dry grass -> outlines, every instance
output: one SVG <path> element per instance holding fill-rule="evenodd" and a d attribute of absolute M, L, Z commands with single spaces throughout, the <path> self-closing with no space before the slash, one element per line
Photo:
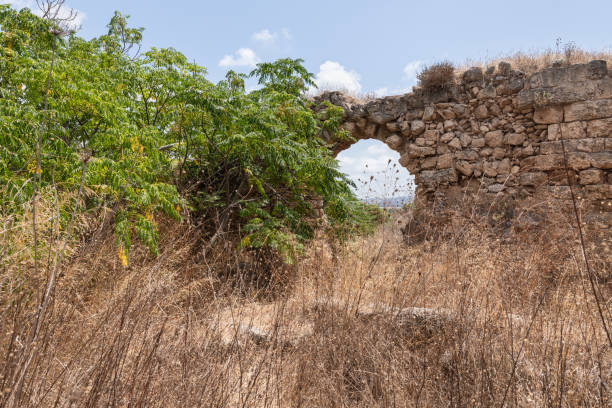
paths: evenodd
<path fill-rule="evenodd" d="M 451 88 L 455 82 L 455 69 L 453 64 L 448 61 L 442 61 L 425 67 L 417 74 L 418 84 L 425 92 L 432 93 L 440 92 Z"/>
<path fill-rule="evenodd" d="M 538 231 L 502 234 L 459 214 L 446 224 L 446 238 L 410 246 L 403 245 L 398 218 L 384 224 L 376 234 L 341 246 L 320 237 L 299 264 L 282 272 L 292 279 L 275 297 L 262 297 L 252 280 L 233 275 L 235 261 L 222 251 L 201 260 L 199 243 L 188 225 L 166 224 L 160 236 L 161 257 L 152 260 L 144 251 L 134 250 L 129 268 L 123 268 L 117 260 L 109 226 L 104 224 L 79 245 L 60 279 L 18 402 L 14 400 L 13 385 L 19 372 L 21 354 L 35 315 L 32 301 L 3 285 L 0 309 L 0 377 L 0 406 L 83 406 L 184 407 L 188 406 L 297 407 L 377 406 L 528 407 L 607 407 L 612 399 L 612 355 L 586 285 L 584 268 L 570 216 L 551 209 L 548 225 Z M 598 274 L 608 322 L 612 276 L 608 254 L 599 243 L 591 240 L 587 251 Z M 401 311 L 411 307 L 428 308 L 425 315 L 407 321 Z M 9 265 L 2 271 L 4 282 L 20 270 Z"/>
<path fill-rule="evenodd" d="M 559 43 L 555 48 L 551 48 L 529 52 L 520 51 L 513 54 L 501 55 L 497 57 L 480 60 L 473 60 L 467 61 L 458 68 L 457 73 L 461 74 L 470 67 L 477 66 L 485 69 L 492 66 L 497 67 L 500 62 L 507 62 L 511 64 L 513 69 L 519 70 L 529 75 L 547 68 L 551 68 L 555 62 L 563 66 L 578 64 L 587 63 L 593 60 L 603 60 L 607 61 L 608 65 L 612 67 L 612 50 L 591 51 L 580 48 L 571 42 L 563 44 Z"/>

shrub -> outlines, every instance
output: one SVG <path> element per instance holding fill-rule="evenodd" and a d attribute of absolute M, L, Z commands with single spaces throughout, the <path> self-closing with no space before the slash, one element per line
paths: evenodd
<path fill-rule="evenodd" d="M 448 61 L 443 61 L 426 67 L 417 75 L 419 81 L 419 85 L 427 92 L 433 93 L 443 91 L 448 89 L 454 84 L 454 65 Z"/>

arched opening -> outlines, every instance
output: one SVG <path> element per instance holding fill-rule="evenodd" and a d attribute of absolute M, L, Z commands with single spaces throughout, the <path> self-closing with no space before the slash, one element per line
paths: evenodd
<path fill-rule="evenodd" d="M 356 185 L 354 191 L 359 198 L 367 202 L 380 205 L 382 207 L 400 207 L 413 201 L 415 190 L 414 176 L 399 163 L 400 154 L 392 149 L 384 143 L 376 139 L 362 139 L 339 153 L 336 157 L 339 163 L 340 170 L 348 176 Z"/>

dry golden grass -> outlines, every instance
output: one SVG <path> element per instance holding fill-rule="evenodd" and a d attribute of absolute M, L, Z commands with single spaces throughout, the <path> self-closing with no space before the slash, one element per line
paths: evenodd
<path fill-rule="evenodd" d="M 468 68 L 474 66 L 478 66 L 484 69 L 493 66 L 497 67 L 500 62 L 507 62 L 511 64 L 513 69 L 520 70 L 529 75 L 546 68 L 552 67 L 557 62 L 564 66 L 575 64 L 587 63 L 593 60 L 605 60 L 612 67 L 612 50 L 592 51 L 587 50 L 576 47 L 573 43 L 568 43 L 555 49 L 551 48 L 529 52 L 522 51 L 511 54 L 488 59 L 467 61 L 458 68 L 457 73 L 461 74 Z"/>
<path fill-rule="evenodd" d="M 434 93 L 446 90 L 452 87 L 455 82 L 455 69 L 453 64 L 448 61 L 443 61 L 425 67 L 417 74 L 418 84 L 425 92 Z"/>
<path fill-rule="evenodd" d="M 289 285 L 276 289 L 276 296 L 259 292 L 250 279 L 228 275 L 236 261 L 223 252 L 202 259 L 196 234 L 186 225 L 164 224 L 158 259 L 151 259 L 144 250 L 133 250 L 128 269 L 118 263 L 110 227 L 103 225 L 79 245 L 59 282 L 18 401 L 13 392 L 25 343 L 35 315 L 31 300 L 3 290 L 0 308 L 0 386 L 0 406 L 110 406 L 175 407 L 199 406 L 286 407 L 368 407 L 421 406 L 425 407 L 576 406 L 607 407 L 612 399 L 612 356 L 588 286 L 571 218 L 565 213 L 551 213 L 548 226 L 535 232 L 502 234 L 458 215 L 447 226 L 446 238 L 410 246 L 403 245 L 398 218 L 384 224 L 375 234 L 340 246 L 320 237 L 297 265 L 282 272 L 291 277 Z M 607 321 L 612 285 L 609 257 L 593 240 L 586 250 L 597 270 Z M 412 307 L 426 308 L 425 313 L 407 320 L 403 312 Z M 3 279 L 17 270 L 10 267 L 3 272 Z"/>

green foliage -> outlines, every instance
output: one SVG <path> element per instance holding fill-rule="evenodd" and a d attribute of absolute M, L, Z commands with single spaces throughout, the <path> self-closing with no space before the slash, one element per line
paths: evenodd
<path fill-rule="evenodd" d="M 66 193 L 78 189 L 84 156 L 89 160 L 84 184 L 89 208 L 103 206 L 115 209 L 115 228 L 120 259 L 126 257 L 135 236 L 156 254 L 158 237 L 155 214 L 161 213 L 179 219 L 181 208 L 189 208 L 210 239 L 225 234 L 238 234 L 242 247 L 275 249 L 290 263 L 302 243 L 312 237 L 319 219 L 311 204 L 322 200 L 331 224 L 345 235 L 369 223 L 366 209 L 352 195 L 348 182 L 320 136 L 324 133 L 338 139 L 351 136 L 339 130 L 343 110 L 330 104 L 316 115 L 304 93 L 314 82 L 299 58 L 259 64 L 248 76 L 229 71 L 225 80 L 215 85 L 205 78 L 206 70 L 173 49 L 155 49 L 139 54 L 143 28 L 128 28 L 127 17 L 116 12 L 109 23 L 107 35 L 87 41 L 73 34 L 63 39 L 50 34 L 50 23 L 25 10 L 19 11 L 0 5 L 0 162 L 1 208 L 16 212 L 32 197 L 32 178 L 39 175 L 41 187 L 53 186 Z M 260 88 L 247 94 L 244 88 L 247 78 L 256 78 Z M 40 140 L 41 168 L 36 166 L 36 148 Z M 48 110 L 44 110 L 44 96 L 48 94 Z"/>

